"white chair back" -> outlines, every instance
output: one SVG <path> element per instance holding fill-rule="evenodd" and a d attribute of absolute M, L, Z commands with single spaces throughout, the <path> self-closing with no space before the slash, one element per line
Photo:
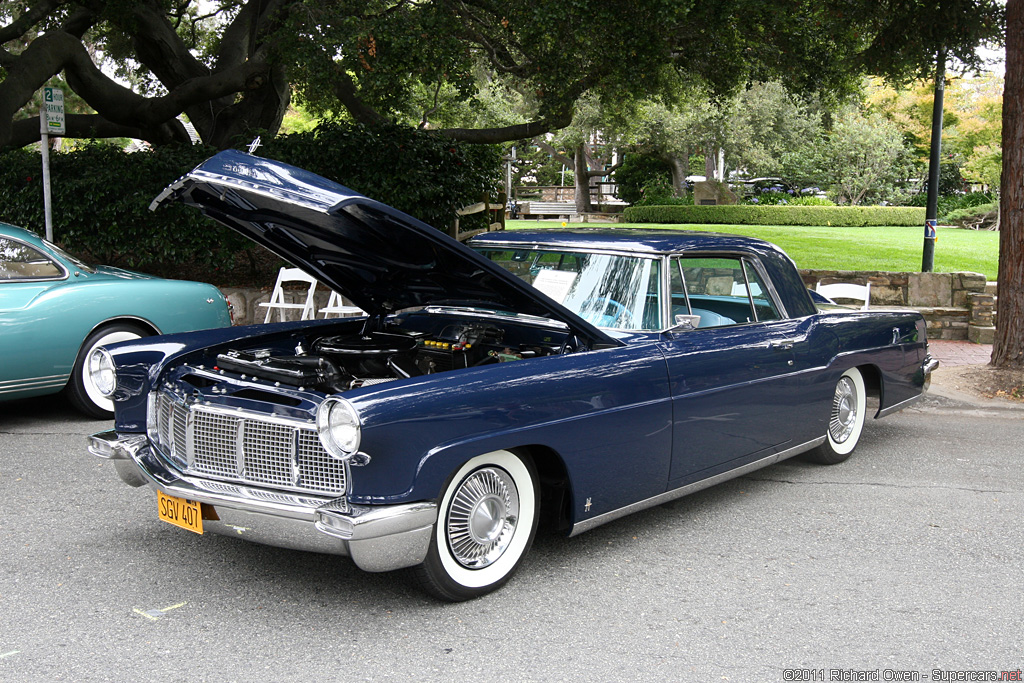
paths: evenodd
<path fill-rule="evenodd" d="M 367 314 L 363 310 L 356 306 L 345 303 L 343 297 L 336 292 L 331 291 L 327 305 L 319 309 L 325 319 L 332 314 L 336 314 L 342 317 L 362 316 Z"/>
<path fill-rule="evenodd" d="M 824 285 L 819 281 L 816 287 L 816 291 L 820 294 L 831 300 L 837 299 L 846 299 L 864 302 L 860 310 L 868 310 L 870 303 L 870 281 L 865 285 L 861 285 L 850 283 L 837 283 Z"/>
<path fill-rule="evenodd" d="M 317 284 L 317 280 L 300 269 L 282 267 L 279 271 L 277 279 L 269 301 L 258 305 L 267 308 L 267 312 L 264 323 L 270 322 L 273 312 L 277 309 L 279 321 L 286 321 L 286 311 L 293 310 L 300 311 L 300 320 L 309 320 L 315 318 L 316 313 L 315 300 L 315 291 Z M 305 296 L 305 300 L 301 302 L 289 302 L 285 296 L 284 285 L 290 283 L 300 283 L 308 285 Z"/>

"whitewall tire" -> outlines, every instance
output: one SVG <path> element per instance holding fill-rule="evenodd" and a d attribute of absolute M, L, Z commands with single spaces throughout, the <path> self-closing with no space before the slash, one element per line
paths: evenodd
<path fill-rule="evenodd" d="M 438 503 L 438 520 L 435 525 L 427 557 L 415 570 L 418 580 L 427 591 L 444 601 L 463 601 L 491 592 L 506 583 L 520 565 L 532 545 L 539 516 L 539 496 L 536 476 L 531 461 L 510 451 L 496 451 L 471 459 L 454 473 L 444 488 Z"/>
<path fill-rule="evenodd" d="M 134 340 L 145 336 L 145 332 L 137 326 L 123 323 L 114 323 L 97 329 L 87 337 L 80 350 L 67 386 L 68 397 L 77 409 L 93 418 L 108 419 L 113 417 L 114 411 L 113 401 L 102 395 L 89 374 L 89 360 L 93 353 L 100 347 L 119 342 Z"/>
<path fill-rule="evenodd" d="M 833 394 L 825 442 L 807 454 L 807 459 L 823 464 L 837 464 L 848 459 L 856 447 L 862 432 L 867 413 L 865 384 L 861 372 L 856 368 L 850 368 L 838 380 Z"/>

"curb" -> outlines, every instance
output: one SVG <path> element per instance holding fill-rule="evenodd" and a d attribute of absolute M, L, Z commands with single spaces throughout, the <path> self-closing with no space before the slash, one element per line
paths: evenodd
<path fill-rule="evenodd" d="M 1024 402 L 1013 401 L 1008 399 L 990 398 L 982 398 L 966 393 L 944 383 L 944 377 L 941 373 L 941 366 L 932 376 L 931 384 L 924 397 L 916 406 L 924 408 L 938 408 L 962 410 L 994 411 L 1004 413 L 1024 412 Z"/>

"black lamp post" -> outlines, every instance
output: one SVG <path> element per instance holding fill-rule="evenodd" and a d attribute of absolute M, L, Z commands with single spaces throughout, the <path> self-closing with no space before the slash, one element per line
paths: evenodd
<path fill-rule="evenodd" d="M 940 49 L 937 53 L 936 79 L 933 106 L 929 169 L 928 190 L 922 264 L 922 272 L 932 272 L 934 268 L 934 253 L 936 238 L 937 214 L 937 202 L 939 185 L 944 92 L 945 82 L 945 49 Z"/>

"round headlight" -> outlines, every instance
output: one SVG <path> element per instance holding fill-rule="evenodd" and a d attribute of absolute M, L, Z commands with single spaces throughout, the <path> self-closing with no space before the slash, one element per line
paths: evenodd
<path fill-rule="evenodd" d="M 334 458 L 345 460 L 349 459 L 358 451 L 361 435 L 361 428 L 358 414 L 349 402 L 341 398 L 331 397 L 322 403 L 317 411 L 316 422 L 319 438 L 327 452 Z"/>
<path fill-rule="evenodd" d="M 111 397 L 116 387 L 116 377 L 114 369 L 114 364 L 110 355 L 104 348 L 98 348 L 91 353 L 88 359 L 88 371 L 90 379 L 101 395 L 107 398 Z"/>

